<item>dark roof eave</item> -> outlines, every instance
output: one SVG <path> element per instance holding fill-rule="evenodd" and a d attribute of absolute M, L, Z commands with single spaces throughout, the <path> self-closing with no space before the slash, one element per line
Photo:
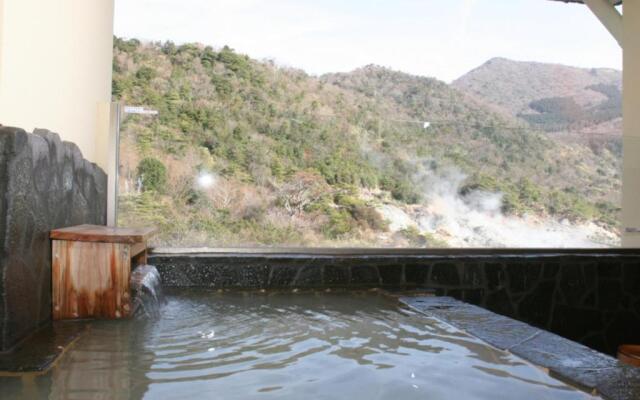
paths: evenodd
<path fill-rule="evenodd" d="M 577 3 L 584 4 L 584 1 L 582 0 L 551 0 L 554 1 L 559 1 L 567 3 Z M 611 3 L 616 6 L 621 5 L 623 2 L 623 0 L 609 0 L 610 2 Z"/>

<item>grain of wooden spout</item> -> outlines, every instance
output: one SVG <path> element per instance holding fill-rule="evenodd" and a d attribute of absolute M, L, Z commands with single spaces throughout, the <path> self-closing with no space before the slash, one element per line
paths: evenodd
<path fill-rule="evenodd" d="M 154 228 L 120 228 L 91 225 L 79 225 L 51 231 L 52 247 L 52 303 L 54 320 L 89 318 L 100 318 L 113 319 L 129 317 L 131 313 L 130 275 L 132 268 L 139 264 L 145 264 L 147 260 L 147 238 L 154 232 Z"/>

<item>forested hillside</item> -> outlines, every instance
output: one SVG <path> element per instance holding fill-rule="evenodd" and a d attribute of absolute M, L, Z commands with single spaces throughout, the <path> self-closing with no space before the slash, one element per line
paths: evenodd
<path fill-rule="evenodd" d="M 149 43 L 115 38 L 113 96 L 127 105 L 142 105 L 159 111 L 157 116 L 128 115 L 121 128 L 119 220 L 125 225 L 154 224 L 161 228 L 159 245 L 220 246 L 266 245 L 289 246 L 517 246 L 506 227 L 558 234 L 556 242 L 584 231 L 584 245 L 613 244 L 617 239 L 619 158 L 610 148 L 555 141 L 519 118 L 499 111 L 440 81 L 370 65 L 354 71 L 317 77 L 267 61 L 257 61 L 226 47 L 216 49 L 195 44 Z"/>
<path fill-rule="evenodd" d="M 610 69 L 586 69 L 554 64 L 514 61 L 502 58 L 494 58 L 453 82 L 453 86 L 470 94 L 489 105 L 492 105 L 510 115 L 520 118 L 534 126 L 547 131 L 600 133 L 615 136 L 621 132 L 622 102 L 622 72 Z"/>

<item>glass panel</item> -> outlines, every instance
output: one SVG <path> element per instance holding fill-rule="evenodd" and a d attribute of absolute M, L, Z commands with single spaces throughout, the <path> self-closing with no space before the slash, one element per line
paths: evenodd
<path fill-rule="evenodd" d="M 128 105 L 143 106 L 159 114 L 127 114 L 121 125 L 118 223 L 122 225 L 156 225 L 161 229 L 155 245 L 173 247 L 243 247 L 247 246 L 308 247 L 608 247 L 620 244 L 621 138 L 621 74 L 618 70 L 577 68 L 547 64 L 518 62 L 500 58 L 491 60 L 451 83 L 369 64 L 345 73 L 312 74 L 223 46 L 115 39 L 113 96 Z"/>

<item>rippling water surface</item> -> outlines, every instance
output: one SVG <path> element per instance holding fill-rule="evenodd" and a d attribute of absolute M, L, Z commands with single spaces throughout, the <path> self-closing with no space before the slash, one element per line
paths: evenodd
<path fill-rule="evenodd" d="M 50 372 L 43 376 L 16 378 L 0 378 L 0 399 L 129 399 L 368 399 L 587 399 L 592 397 L 550 378 L 539 369 L 509 354 L 489 347 L 478 340 L 443 323 L 401 308 L 387 298 L 373 294 L 265 294 L 219 293 L 203 290 L 172 292 L 159 320 L 151 321 L 95 322 L 85 336 L 81 337 Z"/>

